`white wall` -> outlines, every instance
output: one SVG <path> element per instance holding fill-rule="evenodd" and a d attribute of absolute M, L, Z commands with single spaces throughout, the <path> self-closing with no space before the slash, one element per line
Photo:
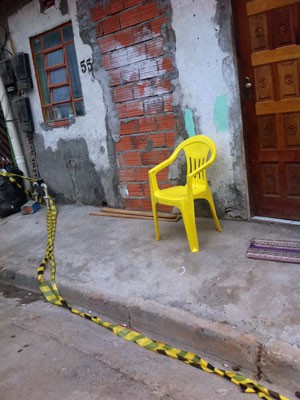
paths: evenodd
<path fill-rule="evenodd" d="M 59 139 L 69 139 L 83 137 L 86 141 L 88 148 L 90 160 L 94 163 L 96 171 L 104 168 L 109 167 L 108 156 L 107 151 L 100 151 L 102 145 L 106 149 L 106 139 L 107 133 L 105 123 L 105 106 L 103 100 L 103 95 L 101 87 L 98 82 L 94 80 L 91 74 L 87 73 L 82 73 L 80 67 L 79 69 L 85 107 L 87 115 L 76 118 L 76 122 L 67 128 L 63 127 L 45 131 L 41 127 L 43 119 L 39 96 L 37 88 L 37 84 L 34 72 L 34 67 L 31 62 L 34 89 L 28 91 L 27 95 L 30 99 L 36 133 L 42 134 L 44 139 L 45 149 L 50 148 L 55 151 Z M 90 46 L 83 44 L 79 34 L 78 22 L 76 16 L 76 1 L 68 0 L 69 13 L 66 15 L 62 15 L 59 9 L 60 2 L 56 0 L 55 7 L 51 7 L 43 13 L 40 12 L 40 7 L 39 0 L 34 0 L 22 8 L 8 19 L 9 29 L 16 51 L 17 52 L 25 52 L 31 54 L 30 43 L 29 38 L 36 35 L 51 29 L 63 23 L 71 20 L 73 25 L 74 39 L 78 64 L 84 59 L 92 57 L 92 50 Z"/>
<path fill-rule="evenodd" d="M 229 207 L 232 202 L 234 194 L 228 193 L 228 187 L 233 184 L 244 194 L 248 191 L 245 185 L 246 178 L 244 161 L 242 156 L 243 147 L 236 148 L 234 137 L 238 135 L 242 143 L 242 125 L 239 95 L 237 86 L 238 78 L 234 63 L 231 32 L 220 32 L 220 27 L 216 17 L 217 0 L 171 0 L 173 12 L 172 24 L 176 37 L 176 64 L 179 72 L 180 96 L 180 102 L 184 110 L 188 108 L 193 112 L 196 132 L 209 136 L 215 141 L 218 153 L 217 161 L 209 173 L 213 190 L 224 199 L 224 208 Z M 226 50 L 222 49 L 219 40 L 219 35 L 230 34 L 227 38 L 225 36 Z M 225 23 L 230 24 L 229 14 L 227 14 Z M 235 122 L 229 117 L 235 114 Z M 233 164 L 238 171 L 234 171 Z"/>

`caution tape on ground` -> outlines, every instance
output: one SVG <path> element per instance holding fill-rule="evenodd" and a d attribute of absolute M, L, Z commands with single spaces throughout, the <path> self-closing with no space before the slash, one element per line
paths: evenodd
<path fill-rule="evenodd" d="M 194 367 L 206 372 L 218 375 L 230 381 L 241 388 L 244 393 L 253 393 L 257 394 L 259 398 L 269 400 L 289 400 L 288 398 L 259 384 L 259 383 L 240 374 L 215 367 L 196 354 L 176 348 L 167 344 L 152 339 L 138 332 L 120 325 L 118 325 L 103 321 L 100 317 L 91 315 L 81 311 L 69 305 L 60 293 L 55 281 L 56 267 L 54 252 L 54 244 L 56 228 L 57 214 L 57 209 L 53 200 L 46 191 L 47 207 L 46 215 L 47 227 L 47 244 L 44 258 L 39 266 L 37 270 L 39 288 L 44 297 L 49 303 L 66 308 L 72 313 L 78 315 L 112 331 L 114 334 L 128 341 L 133 342 L 146 349 L 181 361 L 186 364 Z M 44 281 L 44 273 L 48 265 L 50 265 L 50 274 L 49 285 Z M 16 174 L 7 174 L 13 183 Z"/>

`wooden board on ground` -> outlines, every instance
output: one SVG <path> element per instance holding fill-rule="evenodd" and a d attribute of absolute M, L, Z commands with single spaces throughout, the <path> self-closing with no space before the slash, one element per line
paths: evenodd
<path fill-rule="evenodd" d="M 153 220 L 153 217 L 152 212 L 142 211 L 135 211 L 120 209 L 115 209 L 107 207 L 104 207 L 99 211 L 90 212 L 89 215 L 98 216 L 117 217 L 121 218 L 136 219 Z M 159 212 L 158 215 L 159 220 L 164 221 L 173 222 L 177 222 L 180 218 L 181 220 L 181 215 L 179 214 L 173 214 L 163 213 Z"/>

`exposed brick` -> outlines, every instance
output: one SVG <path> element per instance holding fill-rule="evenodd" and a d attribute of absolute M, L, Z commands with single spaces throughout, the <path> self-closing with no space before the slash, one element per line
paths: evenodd
<path fill-rule="evenodd" d="M 111 67 L 111 58 L 110 54 L 104 54 L 102 58 L 102 66 L 107 70 L 109 70 Z"/>
<path fill-rule="evenodd" d="M 146 55 L 146 48 L 144 43 L 140 43 L 142 44 L 137 44 L 128 48 L 128 56 L 129 64 L 136 63 L 137 63 L 140 61 L 146 60 L 147 56 Z"/>
<path fill-rule="evenodd" d="M 131 196 L 136 197 L 134 196 L 140 197 L 144 196 L 144 188 L 142 184 L 136 183 L 129 183 L 128 186 L 129 196 Z"/>
<path fill-rule="evenodd" d="M 161 28 L 163 24 L 168 22 L 168 20 L 166 16 L 164 16 L 159 18 L 158 18 L 151 22 L 150 24 L 153 37 L 162 35 L 161 34 Z"/>
<path fill-rule="evenodd" d="M 132 117 L 144 115 L 143 103 L 142 101 L 134 100 L 135 101 L 130 101 L 126 103 L 127 115 L 129 118 Z"/>
<path fill-rule="evenodd" d="M 170 93 L 171 89 L 172 86 L 170 81 L 162 78 L 157 78 L 152 80 L 153 92 L 154 95 L 159 95 L 167 93 Z"/>
<path fill-rule="evenodd" d="M 153 63 L 151 65 L 149 60 L 149 62 L 143 60 L 146 60 L 145 44 L 138 44 L 138 45 L 122 48 L 113 52 L 111 55 L 111 63 L 112 63 L 111 67 L 114 68 L 125 66 L 130 65 L 128 64 L 139 63 L 137 62 L 142 61 L 146 64 L 140 63 L 138 64 L 139 68 L 148 68 L 148 70 Z M 157 64 L 155 64 L 155 68 L 156 72 L 150 76 L 157 76 L 158 72 Z"/>
<path fill-rule="evenodd" d="M 142 167 L 140 168 L 136 168 L 135 173 L 136 171 L 136 181 L 141 181 L 139 182 L 148 181 L 148 172 L 150 168 L 146 167 Z"/>
<path fill-rule="evenodd" d="M 156 165 L 160 162 L 159 159 L 161 158 L 160 155 L 161 150 L 152 150 L 150 151 L 141 153 L 141 160 L 143 165 Z"/>
<path fill-rule="evenodd" d="M 127 83 L 137 81 L 139 80 L 139 72 L 138 68 L 136 64 L 132 64 L 132 65 L 124 67 L 121 68 L 121 75 L 124 83 Z"/>
<path fill-rule="evenodd" d="M 153 90 L 150 82 L 148 81 L 144 81 L 139 83 L 133 87 L 134 98 L 148 97 L 153 95 Z"/>
<path fill-rule="evenodd" d="M 135 210 L 142 210 L 142 203 L 141 199 L 137 199 L 125 198 L 124 201 L 126 209 Z"/>
<path fill-rule="evenodd" d="M 104 20 L 103 19 L 102 25 L 103 23 L 103 32 L 105 35 L 111 33 L 115 32 L 119 30 L 120 30 L 120 24 L 119 15 L 114 15 L 110 17 Z"/>
<path fill-rule="evenodd" d="M 121 152 L 125 151 L 132 150 L 132 146 L 131 137 L 129 136 L 121 136 L 121 137 L 120 141 L 115 143 L 115 148 L 117 152 Z"/>
<path fill-rule="evenodd" d="M 124 101 L 133 99 L 132 87 L 131 85 L 129 86 L 123 86 L 115 87 L 114 90 L 114 100 L 117 102 L 122 102 Z"/>
<path fill-rule="evenodd" d="M 166 112 L 172 112 L 173 110 L 173 98 L 171 94 L 168 94 L 163 96 L 164 110 Z"/>
<path fill-rule="evenodd" d="M 157 126 L 158 126 L 158 130 L 168 130 L 175 129 L 175 119 L 173 114 L 168 114 L 164 115 L 156 116 Z"/>
<path fill-rule="evenodd" d="M 137 132 L 137 120 L 131 120 L 133 121 L 125 122 L 122 121 L 120 125 L 120 135 L 123 135 L 135 133 Z"/>
<path fill-rule="evenodd" d="M 116 107 L 118 114 L 119 119 L 122 119 L 127 118 L 127 113 L 126 104 L 125 102 L 123 103 L 116 103 Z"/>
<path fill-rule="evenodd" d="M 151 211 L 152 209 L 151 200 L 149 199 L 141 199 L 141 207 L 143 211 Z"/>
<path fill-rule="evenodd" d="M 103 36 L 103 29 L 102 22 L 98 22 L 95 27 L 96 38 L 97 37 Z"/>
<path fill-rule="evenodd" d="M 165 138 L 165 134 L 163 133 L 154 133 L 156 134 L 145 135 L 141 135 L 131 136 L 131 140 L 133 148 L 136 150 L 138 149 L 143 150 L 147 150 L 149 151 L 157 147 L 165 147 L 165 142 L 166 144 Z"/>
<path fill-rule="evenodd" d="M 173 207 L 165 205 L 159 204 L 158 203 L 157 210 L 160 212 L 172 213 L 173 211 Z"/>
<path fill-rule="evenodd" d="M 159 16 L 159 11 L 158 11 L 156 2 L 152 2 L 150 3 L 144 4 L 133 9 L 124 11 L 120 14 L 121 25 L 122 27 L 123 28 L 131 26 L 136 25 L 142 22 L 147 21 L 156 17 Z"/>
<path fill-rule="evenodd" d="M 135 43 L 138 43 L 152 39 L 152 32 L 150 28 L 150 24 L 149 23 L 145 23 L 145 24 L 135 27 L 131 28 L 132 30 L 133 39 Z"/>
<path fill-rule="evenodd" d="M 103 37 L 99 39 L 98 40 L 99 47 L 102 53 L 105 53 L 110 51 L 115 50 L 115 41 L 113 37 L 111 36 L 107 36 L 109 37 Z"/>
<path fill-rule="evenodd" d="M 111 15 L 116 13 L 122 10 L 123 10 L 124 5 L 122 0 L 111 0 L 107 8 L 107 15 Z"/>
<path fill-rule="evenodd" d="M 154 131 L 156 128 L 156 122 L 154 118 L 152 117 L 143 117 L 145 118 L 140 118 L 138 121 L 138 130 L 141 134 L 143 132 L 147 132 Z"/>
<path fill-rule="evenodd" d="M 141 164 L 141 153 L 138 151 L 133 151 L 135 152 L 130 152 L 122 154 L 122 155 L 124 166 L 140 166 Z"/>
<path fill-rule="evenodd" d="M 138 149 L 142 150 L 151 151 L 155 148 L 160 148 L 165 147 L 165 134 L 151 134 L 149 135 L 142 135 L 132 136 L 131 138 L 132 144 L 134 149 Z"/>
<path fill-rule="evenodd" d="M 123 0 L 124 4 L 124 8 L 129 8 L 135 6 L 144 2 L 144 0 Z"/>
<path fill-rule="evenodd" d="M 112 52 L 111 57 L 111 68 L 115 68 L 125 66 L 129 64 L 128 57 L 127 48 L 123 48 Z"/>
<path fill-rule="evenodd" d="M 170 148 L 174 148 L 176 139 L 177 137 L 177 133 L 175 132 L 169 132 L 165 134 L 166 146 Z"/>
<path fill-rule="evenodd" d="M 168 158 L 169 158 L 173 151 L 170 149 L 163 149 L 165 150 L 161 150 L 158 156 L 159 160 L 158 163 L 160 163 Z"/>
<path fill-rule="evenodd" d="M 134 41 L 132 29 L 130 28 L 131 29 L 121 30 L 121 31 L 114 34 L 114 37 L 116 42 L 116 46 L 117 50 L 119 48 L 126 47 L 130 45 L 134 44 Z"/>
<path fill-rule="evenodd" d="M 140 63 L 139 64 L 140 79 L 145 79 L 154 77 L 158 76 L 158 68 L 157 63 L 155 60 L 151 59 L 149 60 L 147 60 Z"/>
<path fill-rule="evenodd" d="M 143 192 L 146 197 L 150 197 L 151 196 L 150 191 L 150 187 L 148 181 L 147 183 L 141 184 Z"/>
<path fill-rule="evenodd" d="M 112 86 L 116 86 L 121 84 L 122 83 L 121 78 L 121 71 L 118 69 L 114 69 L 116 70 L 111 70 L 109 71 L 110 81 L 110 85 Z"/>
<path fill-rule="evenodd" d="M 148 60 L 150 58 L 158 57 L 162 55 L 163 55 L 163 39 L 160 37 L 146 43 L 146 52 Z"/>
<path fill-rule="evenodd" d="M 119 169 L 118 174 L 119 172 L 119 178 L 121 182 L 135 182 L 136 180 L 135 170 L 132 168 L 128 169 Z"/>
<path fill-rule="evenodd" d="M 160 58 L 158 61 L 158 68 L 159 72 L 168 73 L 170 73 L 173 69 L 173 62 L 171 58 L 167 57 L 168 58 Z"/>
<path fill-rule="evenodd" d="M 105 8 L 101 5 L 95 5 L 91 10 L 91 19 L 94 21 L 100 20 L 106 16 L 106 12 Z"/>
<path fill-rule="evenodd" d="M 144 150 L 146 149 L 148 144 L 148 139 L 147 141 L 148 136 L 144 135 L 140 135 L 136 136 L 133 136 L 131 137 L 132 141 L 133 149 L 137 150 L 140 149 Z"/>
<path fill-rule="evenodd" d="M 148 135 L 148 140 L 152 142 L 153 147 L 165 147 L 166 142 L 165 135 L 164 133 L 153 133 L 155 134 Z"/>
<path fill-rule="evenodd" d="M 165 168 L 157 174 L 157 179 L 160 181 L 166 181 L 168 180 L 169 168 L 167 168 L 169 167 Z"/>
<path fill-rule="evenodd" d="M 161 97 L 152 97 L 148 99 L 147 98 L 144 102 L 145 108 L 145 114 L 154 114 L 159 113 L 163 111 L 163 102 Z"/>

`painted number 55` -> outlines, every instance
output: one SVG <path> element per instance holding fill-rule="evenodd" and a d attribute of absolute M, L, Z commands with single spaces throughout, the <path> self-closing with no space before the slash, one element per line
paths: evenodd
<path fill-rule="evenodd" d="M 80 63 L 82 73 L 86 73 L 88 71 L 90 74 L 92 71 L 92 62 L 91 58 L 87 58 L 89 59 L 82 60 Z"/>

